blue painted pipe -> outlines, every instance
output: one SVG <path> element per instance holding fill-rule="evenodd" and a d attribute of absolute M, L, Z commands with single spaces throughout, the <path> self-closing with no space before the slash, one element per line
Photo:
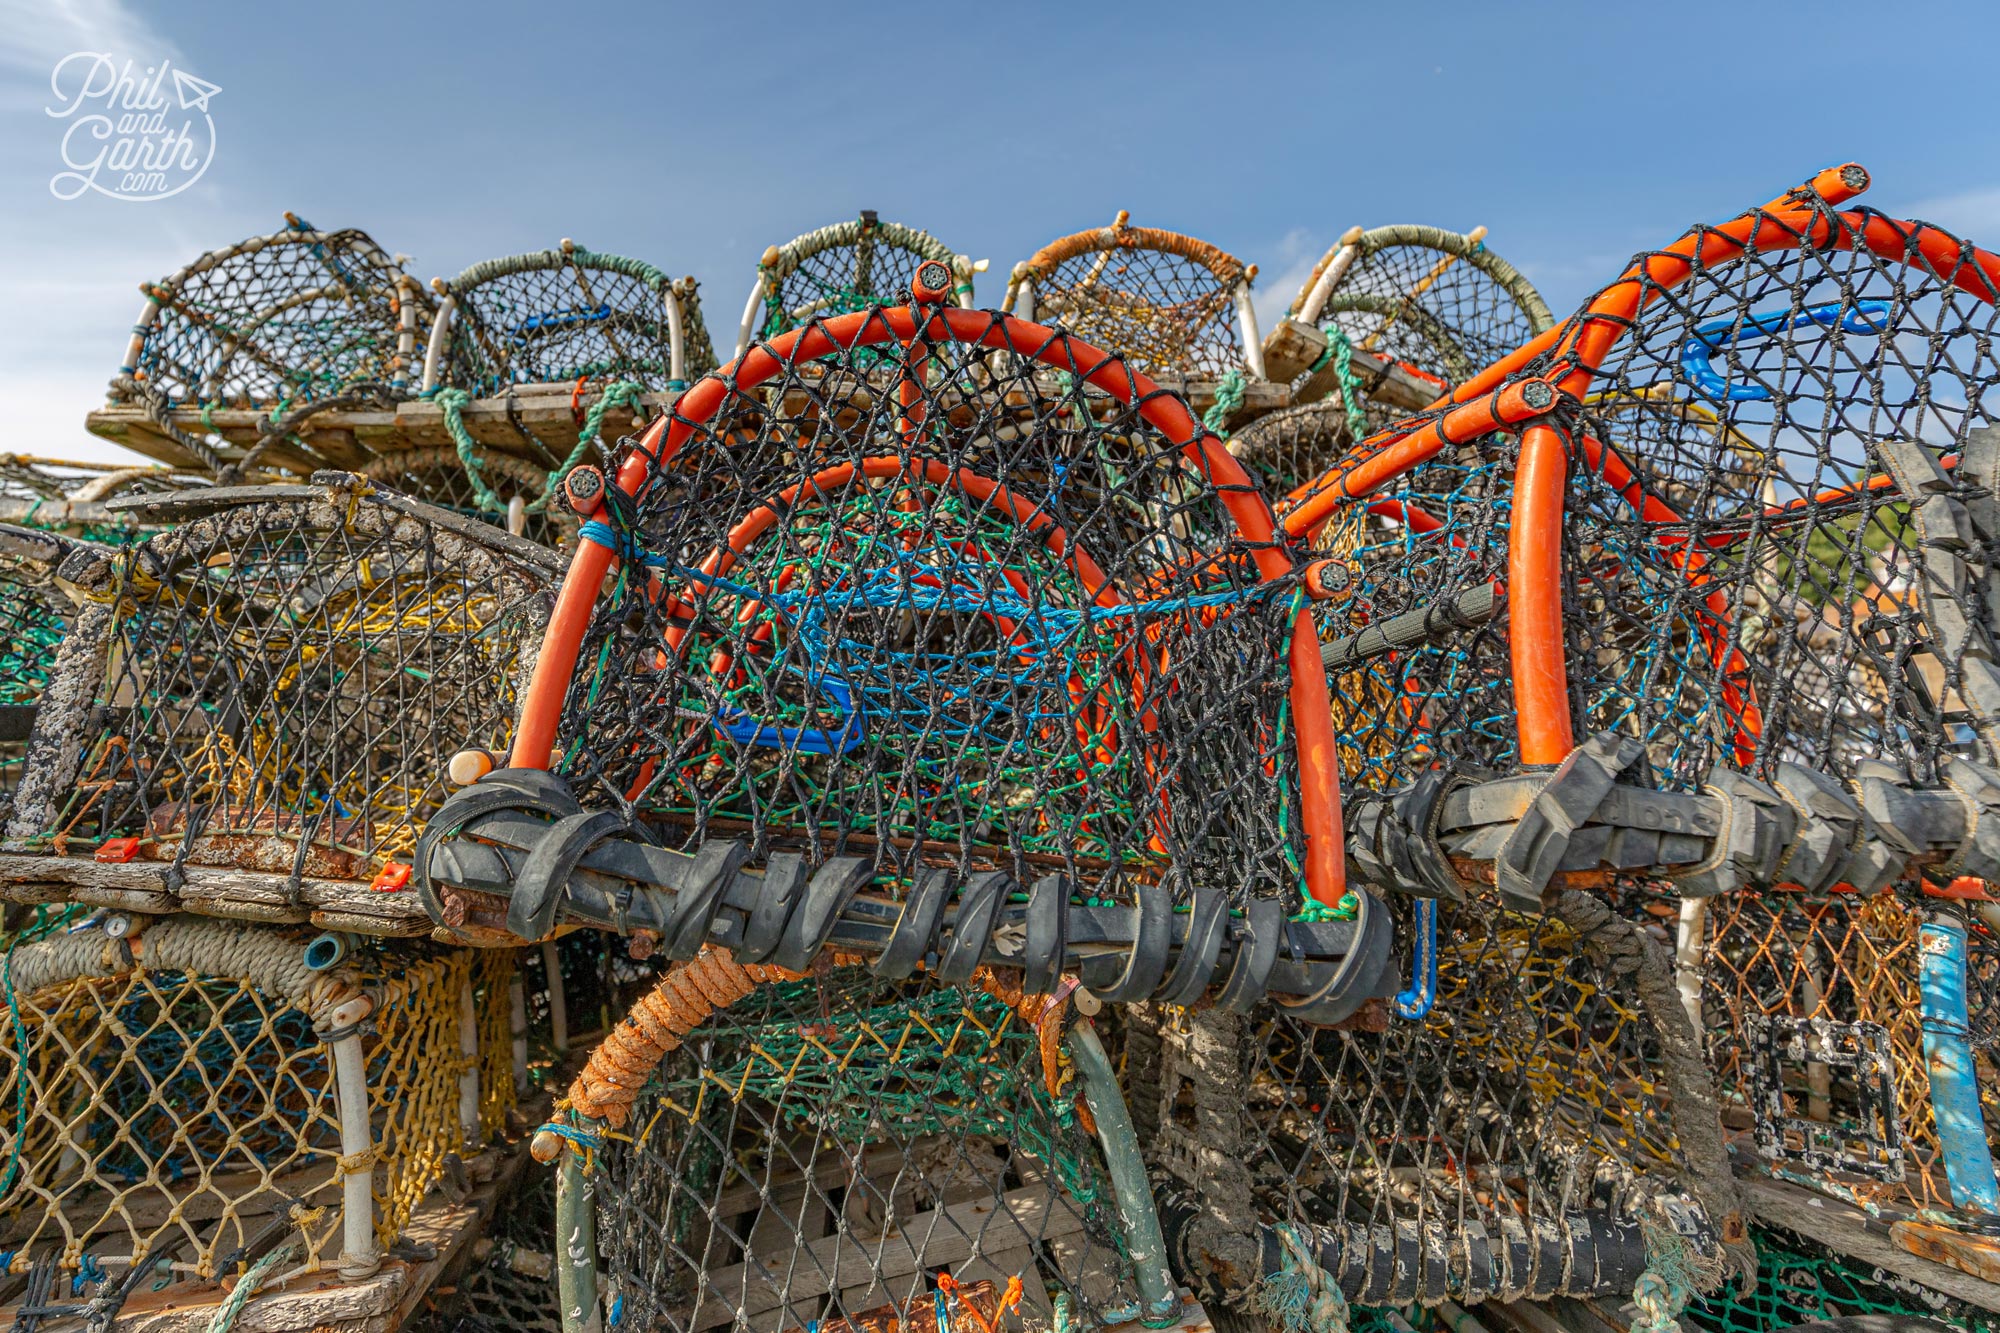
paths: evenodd
<path fill-rule="evenodd" d="M 1920 976 L 1923 1044 L 1929 1076 L 1932 1105 L 1953 1203 L 1960 1210 L 2000 1214 L 2000 1187 L 1988 1143 L 1970 1040 L 1967 1000 L 1967 933 L 1963 922 L 1942 914 L 1922 924 Z"/>

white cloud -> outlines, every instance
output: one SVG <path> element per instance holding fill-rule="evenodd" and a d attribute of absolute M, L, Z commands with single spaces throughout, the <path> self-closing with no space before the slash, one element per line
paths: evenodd
<path fill-rule="evenodd" d="M 1253 288 L 1253 301 L 1260 329 L 1267 336 L 1283 318 L 1317 263 L 1331 244 L 1333 238 L 1320 236 L 1307 228 L 1293 228 L 1266 252 L 1273 262 L 1262 266 Z"/>
<path fill-rule="evenodd" d="M 1988 248 L 2000 247 L 2000 185 L 1964 191 L 1920 201 L 1909 207 L 1889 210 L 1899 216 L 1918 219 L 1938 225 L 1963 238 L 1970 239 Z"/>
<path fill-rule="evenodd" d="M 167 59 L 180 63 L 180 49 L 137 10 L 117 0 L 0 0 L 0 80 L 31 80 L 38 95 L 49 92 L 49 77 L 56 63 L 69 54 L 80 51 L 105 52 L 144 63 Z"/>

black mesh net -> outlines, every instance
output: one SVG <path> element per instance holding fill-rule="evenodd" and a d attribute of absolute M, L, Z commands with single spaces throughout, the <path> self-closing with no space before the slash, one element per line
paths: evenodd
<path fill-rule="evenodd" d="M 1058 1299 L 1080 1317 L 1111 1324 L 1136 1315 L 1129 1250 L 1077 1078 L 1019 1002 L 983 989 L 884 983 L 857 968 L 836 968 L 802 980 L 767 982 L 702 1024 L 653 1073 L 620 1133 L 608 1133 L 596 1155 L 595 1193 L 601 1301 L 613 1325 L 664 1329 L 881 1327 L 914 1320 L 962 1328 L 1015 1311 L 1032 1326 L 1051 1327 Z"/>
<path fill-rule="evenodd" d="M 815 334 L 744 382 L 717 382 L 698 419 L 677 418 L 633 501 L 619 493 L 587 534 L 626 555 L 585 636 L 561 725 L 562 771 L 587 804 L 629 803 L 673 845 L 719 835 L 820 856 L 839 849 L 872 858 L 883 875 L 906 882 L 921 863 L 1007 871 L 1024 884 L 1056 871 L 1106 894 L 1139 882 L 1227 884 L 1234 895 L 1298 899 L 1301 821 L 1285 650 L 1298 605 L 1286 558 L 1245 530 L 1269 510 L 1217 443 L 1179 449 L 1137 408 L 1076 378 L 1081 344 L 988 314 L 964 314 L 963 341 L 903 342 L 886 312 L 872 311 L 831 351 Z M 1113 362 L 1092 377 L 1133 394 L 1126 369 Z"/>
<path fill-rule="evenodd" d="M 168 861 L 330 878 L 369 879 L 387 862 L 407 857 L 425 817 L 444 798 L 444 761 L 463 746 L 505 749 L 520 650 L 538 635 L 542 610 L 530 570 L 481 544 L 479 526 L 452 532 L 435 511 L 398 508 L 354 490 L 317 499 L 273 498 L 206 514 L 134 546 L 65 565 L 65 575 L 89 598 L 56 663 L 30 783 L 16 807 L 12 836 L 59 850 L 126 838 L 128 853 Z"/>
<path fill-rule="evenodd" d="M 879 220 L 865 212 L 858 220 L 822 228 L 769 251 L 760 264 L 760 313 L 752 330 L 754 337 L 768 340 L 815 319 L 863 310 L 872 305 L 896 303 L 906 298 L 919 265 L 929 260 L 952 264 L 956 258 L 944 244 L 925 232 Z"/>
<path fill-rule="evenodd" d="M 1386 357 L 1444 392 L 1548 328 L 1554 322 L 1531 285 L 1480 241 L 1436 228 L 1415 225 L 1386 227 L 1363 233 L 1355 243 L 1355 257 L 1346 263 L 1317 309 L 1299 309 L 1301 317 L 1322 327 L 1339 328 L 1353 349 Z"/>
<path fill-rule="evenodd" d="M 295 218 L 286 230 L 212 251 L 163 281 L 142 287 L 149 303 L 126 363 L 114 384 L 114 397 L 137 393 L 163 405 L 269 409 L 281 415 L 308 403 L 365 387 L 386 390 L 414 387 L 414 358 L 420 355 L 430 318 L 429 301 L 393 259 L 360 230 L 319 231 Z M 404 327 L 403 301 L 415 301 L 415 319 Z"/>
<path fill-rule="evenodd" d="M 515 386 L 566 383 L 587 379 L 636 383 L 649 390 L 667 389 L 675 378 L 690 379 L 715 367 L 716 361 L 692 279 L 673 281 L 644 261 L 587 251 L 566 243 L 562 249 L 487 261 L 463 271 L 449 286 L 455 305 L 449 341 L 435 381 L 483 398 L 503 394 Z M 675 366 L 672 309 L 679 311 L 681 362 Z"/>
<path fill-rule="evenodd" d="M 1686 787 L 1720 760 L 1763 777 L 1782 759 L 1848 777 L 1860 759 L 1886 759 L 1919 781 L 1934 781 L 1941 755 L 1969 749 L 1975 710 L 1962 695 L 1967 652 L 1984 634 L 1939 641 L 1935 603 L 1962 625 L 1983 626 L 1986 613 L 1979 584 L 1948 585 L 1926 563 L 1905 483 L 1978 504 L 1992 478 L 1967 477 L 1956 461 L 1987 414 L 1980 401 L 1992 368 L 1994 263 L 1953 238 L 1862 210 L 1842 215 L 1816 202 L 1808 215 L 1763 215 L 1750 224 L 1751 247 L 1729 259 L 1720 237 L 1706 242 L 1713 259 L 1673 286 L 1642 276 L 1606 294 L 1643 303 L 1588 379 L 1575 444 L 1564 556 L 1573 581 L 1564 606 L 1577 713 L 1589 730 L 1616 728 L 1644 738 L 1661 781 Z M 1593 338 L 1614 331 L 1614 318 L 1583 313 L 1570 326 Z"/>

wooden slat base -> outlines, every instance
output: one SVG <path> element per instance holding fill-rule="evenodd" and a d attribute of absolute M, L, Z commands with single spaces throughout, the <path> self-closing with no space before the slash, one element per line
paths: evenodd
<path fill-rule="evenodd" d="M 386 936 L 428 935 L 433 927 L 412 888 L 378 894 L 365 882 L 303 878 L 295 898 L 288 897 L 285 875 L 193 865 L 184 866 L 185 883 L 178 895 L 166 889 L 167 862 L 99 863 L 87 857 L 0 853 L 0 899 L 24 903 L 75 902 L 117 910 L 161 914 L 181 911 L 222 918 L 284 924 L 310 923 L 323 928 Z"/>

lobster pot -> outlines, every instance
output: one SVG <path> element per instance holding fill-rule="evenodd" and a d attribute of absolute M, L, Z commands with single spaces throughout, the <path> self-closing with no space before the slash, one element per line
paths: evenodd
<path fill-rule="evenodd" d="M 929 863 L 964 875 L 1001 869 L 1025 886 L 1057 873 L 1106 895 L 1158 883 L 1183 896 L 1197 883 L 1276 900 L 1302 892 L 1303 801 L 1324 791 L 1300 779 L 1296 702 L 1324 685 L 1292 675 L 1292 636 L 1313 633 L 1302 597 L 1261 573 L 1273 554 L 1263 499 L 1214 439 L 1177 447 L 1148 416 L 1187 415 L 1117 363 L 1065 336 L 991 314 L 952 310 L 953 341 L 898 342 L 890 310 L 838 316 L 841 344 L 810 361 L 787 351 L 760 358 L 758 382 L 705 381 L 701 420 L 676 422 L 630 517 L 595 539 L 626 544 L 625 574 L 609 582 L 586 630 L 557 734 L 567 743 L 558 771 L 587 803 L 623 791 L 672 847 L 706 836 L 741 837 L 755 849 L 860 854 L 903 883 Z M 1075 366 L 1103 367 L 1086 383 Z"/>
<path fill-rule="evenodd" d="M 1514 267 L 1485 246 L 1478 233 L 1468 236 L 1433 227 L 1404 224 L 1365 230 L 1327 252 L 1293 305 L 1294 318 L 1340 333 L 1353 349 L 1383 356 L 1444 392 L 1555 324 L 1539 293 Z"/>
<path fill-rule="evenodd" d="M 1263 377 L 1254 316 L 1245 317 L 1255 268 L 1201 240 L 1165 230 L 1132 226 L 1122 210 L 1111 227 L 1073 234 L 1050 243 L 1021 264 L 1010 277 L 1006 310 L 1019 316 L 1059 326 L 1095 344 L 1117 350 L 1136 371 L 1172 384 Z"/>
<path fill-rule="evenodd" d="M 1038 1022 L 1040 998 L 1021 1006 L 984 990 L 884 984 L 853 967 L 810 978 L 767 982 L 706 1020 L 657 1065 L 636 1102 L 610 1119 L 587 1171 L 596 1210 L 600 1300 L 611 1325 L 680 1330 L 864 1326 L 864 1316 L 932 1317 L 935 1302 L 968 1301 L 991 1320 L 1003 1302 L 1034 1326 L 1049 1327 L 1055 1298 L 1065 1292 L 1081 1316 L 1107 1324 L 1134 1317 L 1137 1293 L 1102 1153 L 1087 1127 L 1075 1072 Z M 694 999 L 736 992 L 702 971 L 725 966 L 715 954 L 680 971 L 656 994 Z M 673 1010 L 654 1006 L 628 1021 L 649 1025 Z M 1045 1015 L 1060 1024 L 1060 1004 Z"/>
<path fill-rule="evenodd" d="M 394 260 L 359 230 L 322 231 L 289 215 L 286 229 L 211 251 L 160 282 L 141 285 L 146 299 L 113 390 L 113 401 L 141 400 L 158 409 L 187 406 L 292 410 L 317 400 L 361 390 L 392 392 L 414 387 L 414 369 L 430 324 L 429 299 Z"/>
<path fill-rule="evenodd" d="M 1923 911 L 1891 893 L 1815 895 L 1793 892 L 1731 895 L 1708 903 L 1700 995 L 1701 1015 L 1723 1100 L 1724 1123 L 1765 1170 L 1865 1204 L 1952 1212 L 1954 1205 L 1926 1048 Z M 1991 930 L 1975 919 L 1967 927 L 1969 988 L 1963 1029 L 1943 1015 L 1930 1022 L 1941 1032 L 1959 1031 L 1968 1039 L 1977 1083 L 1976 1135 L 2000 1118 L 2000 1098 L 1991 1051 L 2000 1032 L 1993 1000 L 2000 959 Z"/>
<path fill-rule="evenodd" d="M 767 340 L 817 319 L 861 310 L 876 304 L 892 304 L 907 296 L 919 265 L 928 260 L 948 264 L 964 290 L 954 294 L 958 304 L 971 305 L 971 262 L 928 233 L 896 223 L 880 221 L 873 212 L 864 212 L 856 219 L 823 227 L 768 250 L 759 262 L 757 279 L 747 305 L 736 351 L 739 356 L 754 340 Z"/>
<path fill-rule="evenodd" d="M 1751 1227 L 1759 1261 L 1756 1286 L 1746 1292 L 1731 1284 L 1693 1303 L 1679 1318 L 1712 1333 L 1762 1333 L 1766 1330 L 1857 1316 L 1889 1316 L 1896 1320 L 1972 1328 L 1991 1328 L 1992 1313 L 1952 1298 L 1928 1286 L 1896 1276 L 1870 1262 L 1821 1243 L 1817 1238 L 1774 1227 Z"/>
<path fill-rule="evenodd" d="M 1993 285 L 1958 239 L 1868 212 L 1837 213 L 1815 199 L 1806 213 L 1752 219 L 1747 253 L 1728 245 L 1671 288 L 1637 277 L 1607 290 L 1593 305 L 1640 310 L 1568 385 L 1583 401 L 1565 520 L 1567 654 L 1583 732 L 1612 728 L 1643 737 L 1662 783 L 1690 790 L 1719 762 L 1766 780 L 1782 761 L 1849 778 L 1862 760 L 1879 759 L 1932 783 L 1945 756 L 1970 753 L 1974 731 L 1995 706 L 1990 665 L 1983 661 L 1984 579 L 1968 578 L 1958 556 L 1995 529 L 1984 495 L 1994 469 L 1977 447 L 1995 313 Z M 1974 522 L 1944 531 L 1951 509 Z M 1800 227 L 1815 228 L 1821 240 L 1800 246 Z M 1952 505 L 1916 507 L 1935 493 Z"/>
<path fill-rule="evenodd" d="M 49 682 L 50 670 L 74 611 L 69 602 L 50 582 L 47 569 L 0 559 L 0 789 L 10 793 L 17 787 L 26 757 L 28 736 Z M 6 543 L 6 534 L 0 532 L 0 544 Z"/>
<path fill-rule="evenodd" d="M 168 861 L 190 882 L 203 866 L 280 876 L 291 892 L 303 878 L 368 882 L 393 863 L 406 864 L 424 820 L 446 795 L 446 760 L 465 746 L 504 751 L 515 692 L 540 629 L 542 552 L 493 529 L 358 487 L 328 491 L 296 486 L 198 517 L 122 552 L 89 552 L 64 567 L 64 577 L 88 598 L 56 660 L 52 704 L 43 709 L 10 833 L 16 846 L 64 852 L 97 847 L 102 860 Z"/>
<path fill-rule="evenodd" d="M 461 1082 L 478 1057 L 460 1037 L 474 964 L 471 953 L 420 946 L 381 951 L 288 931 L 186 917 L 75 926 L 13 948 L 5 959 L 11 1006 L 0 1062 L 6 1177 L 0 1187 L 0 1249 L 17 1275 L 48 1263 L 90 1295 L 123 1278 L 133 1264 L 158 1266 L 159 1282 L 213 1279 L 238 1248 L 281 1235 L 303 1246 L 302 1259 L 365 1276 L 439 1177 L 447 1154 L 468 1152 L 480 1143 L 478 1122 L 461 1116 Z M 342 1092 L 346 1076 L 363 1097 Z"/>
<path fill-rule="evenodd" d="M 1722 1274 L 1719 1228 L 1734 1204 L 1721 1142 L 1702 1118 L 1710 1093 L 1685 1017 L 1675 1009 L 1670 959 L 1603 905 L 1569 893 L 1553 915 L 1522 915 L 1479 901 L 1418 906 L 1408 987 L 1336 1029 L 1297 1023 L 1278 1008 L 1239 1018 L 1219 1011 L 1140 1011 L 1127 1024 L 1124 1067 L 1148 1156 L 1195 1217 L 1196 1250 L 1225 1253 L 1232 1237 L 1256 1235 L 1260 1219 L 1276 1218 L 1302 1230 L 1350 1299 L 1374 1305 L 1623 1293 L 1666 1247 L 1685 1256 L 1705 1286 Z M 1248 1293 L 1225 1286 L 1218 1296 L 1240 1306 Z M 1680 1044 L 1663 1043 L 1663 1018 Z"/>
<path fill-rule="evenodd" d="M 571 384 L 586 379 L 633 383 L 651 391 L 678 387 L 717 365 L 692 278 L 674 280 L 641 259 L 592 252 L 565 241 L 559 249 L 482 261 L 441 286 L 445 302 L 426 362 L 424 389 L 451 388 L 479 398 L 504 395 L 518 385 Z"/>

